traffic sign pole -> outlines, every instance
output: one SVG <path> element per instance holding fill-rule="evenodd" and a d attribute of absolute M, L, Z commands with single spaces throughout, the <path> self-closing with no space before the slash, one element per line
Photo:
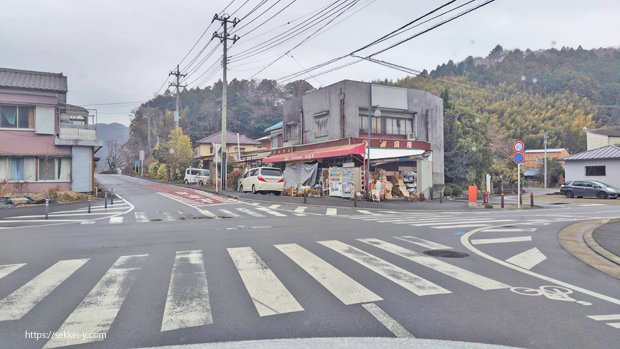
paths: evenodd
<path fill-rule="evenodd" d="M 517 204 L 518 208 L 521 208 L 521 191 L 520 174 L 520 168 L 521 164 L 519 162 L 518 165 L 518 171 L 517 169 L 518 175 L 517 174 L 518 180 L 518 191 Z"/>
<path fill-rule="evenodd" d="M 521 183 L 520 178 L 521 170 L 520 172 L 521 163 L 525 161 L 523 153 L 525 146 L 522 141 L 516 141 L 513 146 L 515 153 L 513 157 L 513 161 L 517 164 L 517 177 L 518 181 L 517 206 L 519 208 L 521 208 Z"/>

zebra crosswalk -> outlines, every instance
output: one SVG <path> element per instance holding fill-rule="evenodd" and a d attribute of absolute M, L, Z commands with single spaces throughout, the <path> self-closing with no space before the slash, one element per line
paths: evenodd
<path fill-rule="evenodd" d="M 384 300 L 391 294 L 381 294 L 383 289 L 372 289 L 369 285 L 376 285 L 367 278 L 384 279 L 408 292 L 413 296 L 439 296 L 457 292 L 452 282 L 446 282 L 445 277 L 459 281 L 466 287 L 472 287 L 480 292 L 511 288 L 506 283 L 421 253 L 402 244 L 406 240 L 366 238 L 356 240 L 360 248 L 349 242 L 333 240 L 272 245 L 273 252 L 285 256 L 279 263 L 290 263 L 311 278 L 301 280 L 288 273 L 274 271 L 290 270 L 289 266 L 274 269 L 270 264 L 274 259 L 263 250 L 261 255 L 251 246 L 225 248 L 229 259 L 208 262 L 204 255 L 209 253 L 227 256 L 212 250 L 184 250 L 175 252 L 170 269 L 146 268 L 155 259 L 172 257 L 144 254 L 120 255 L 109 267 L 98 274 L 82 270 L 87 263 L 99 263 L 98 257 L 58 261 L 7 295 L 0 295 L 0 329 L 8 321 L 19 320 L 30 314 L 48 323 L 46 330 L 67 333 L 107 333 L 119 321 L 134 321 L 126 316 L 121 320 L 116 319 L 136 283 L 151 279 L 167 280 L 156 284 L 153 294 L 165 295 L 163 309 L 153 308 L 149 303 L 131 307 L 148 310 L 148 317 L 159 311 L 160 331 L 165 332 L 210 325 L 218 323 L 218 313 L 212 312 L 212 305 L 221 302 L 228 304 L 228 294 L 246 294 L 254 309 L 242 308 L 260 317 L 277 316 L 283 314 L 304 312 L 315 303 L 315 292 L 294 294 L 292 290 L 321 288 L 343 304 L 349 306 L 359 305 L 374 308 L 373 316 L 380 315 L 381 311 L 370 304 Z M 93 279 L 94 286 L 83 294 L 71 295 L 67 301 L 78 305 L 62 320 L 53 320 L 53 314 L 43 313 L 38 305 L 46 303 L 49 298 L 58 303 L 58 297 L 50 297 L 62 284 L 65 290 L 70 284 L 83 281 L 85 277 Z M 43 348 L 53 348 L 104 341 L 105 336 L 84 336 L 51 338 Z M 225 286 L 210 282 L 210 271 L 220 275 L 224 270 L 231 272 L 227 277 L 240 278 L 243 290 L 220 289 Z M 324 259 L 326 254 L 343 257 L 360 265 L 371 273 L 360 280 L 360 274 L 350 275 L 341 258 Z M 0 287 L 7 288 L 2 282 L 19 273 L 26 264 L 0 265 Z M 394 255 L 399 259 L 389 261 L 378 255 L 377 251 Z M 157 277 L 143 274 L 165 272 L 169 277 Z M 425 269 L 423 277 L 415 272 L 421 267 Z M 222 268 L 222 263 L 227 263 L 234 269 Z M 305 284 L 291 287 L 293 282 Z M 429 278 L 428 269 L 435 271 Z M 426 240 L 418 240 L 430 244 L 434 243 Z M 74 300 L 71 296 L 83 297 Z M 135 314 L 139 317 L 147 314 Z"/>

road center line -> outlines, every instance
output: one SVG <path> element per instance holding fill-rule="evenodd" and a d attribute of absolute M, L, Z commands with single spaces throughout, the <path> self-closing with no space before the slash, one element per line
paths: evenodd
<path fill-rule="evenodd" d="M 374 303 L 368 303 L 366 304 L 362 304 L 362 307 L 368 311 L 368 312 L 398 338 L 416 338 L 400 324 L 386 313 L 378 306 Z"/>

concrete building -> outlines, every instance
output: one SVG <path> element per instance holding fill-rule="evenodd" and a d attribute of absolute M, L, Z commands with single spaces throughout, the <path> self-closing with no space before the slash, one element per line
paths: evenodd
<path fill-rule="evenodd" d="M 323 148 L 322 155 L 342 153 L 342 149 L 330 152 L 328 146 L 341 147 L 345 144 L 367 143 L 368 133 L 371 132 L 370 159 L 373 168 L 380 167 L 395 171 L 405 167 L 413 168 L 418 172 L 419 188 L 428 197 L 433 185 L 442 185 L 444 181 L 443 114 L 443 102 L 441 98 L 427 91 L 395 87 L 348 80 L 344 80 L 285 102 L 283 106 L 283 148 L 272 152 L 272 156 L 264 161 L 281 162 L 282 158 L 273 155 L 286 154 L 290 160 L 296 157 L 291 153 Z M 369 108 L 372 115 L 370 128 L 368 124 Z"/>
<path fill-rule="evenodd" d="M 0 182 L 7 181 L 9 191 L 23 193 L 37 192 L 52 189 L 67 191 L 88 192 L 93 190 L 95 161 L 94 154 L 102 145 L 97 139 L 95 116 L 82 107 L 67 104 L 67 77 L 60 73 L 52 73 L 0 68 Z"/>
<path fill-rule="evenodd" d="M 202 161 L 202 168 L 209 169 L 215 174 L 215 163 L 214 161 L 216 149 L 221 143 L 221 131 L 205 137 L 197 141 L 194 149 L 194 159 Z M 226 144 L 227 159 L 231 164 L 239 160 L 239 153 L 242 153 L 257 150 L 260 146 L 259 142 L 244 135 L 240 135 L 237 138 L 237 134 L 229 131 L 227 131 Z"/>
<path fill-rule="evenodd" d="M 596 180 L 620 188 L 620 146 L 612 144 L 602 147 L 575 154 L 564 158 L 565 166 L 566 181 L 583 180 Z"/>
<path fill-rule="evenodd" d="M 587 150 L 591 150 L 603 147 L 611 144 L 615 144 L 620 145 L 620 129 L 600 128 L 601 129 L 588 130 L 586 134 L 587 134 Z"/>

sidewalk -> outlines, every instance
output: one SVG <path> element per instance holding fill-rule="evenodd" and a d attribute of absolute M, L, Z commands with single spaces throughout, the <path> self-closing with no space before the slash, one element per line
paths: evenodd
<path fill-rule="evenodd" d="M 620 258 L 617 254 L 619 246 L 620 224 L 614 220 L 611 223 L 609 219 L 578 222 L 568 226 L 561 230 L 558 236 L 559 243 L 564 249 L 576 258 L 594 268 L 614 278 L 620 279 Z M 603 245 L 596 241 L 592 234 L 599 235 L 599 240 L 603 242 Z M 614 249 L 616 253 L 609 250 Z"/>

